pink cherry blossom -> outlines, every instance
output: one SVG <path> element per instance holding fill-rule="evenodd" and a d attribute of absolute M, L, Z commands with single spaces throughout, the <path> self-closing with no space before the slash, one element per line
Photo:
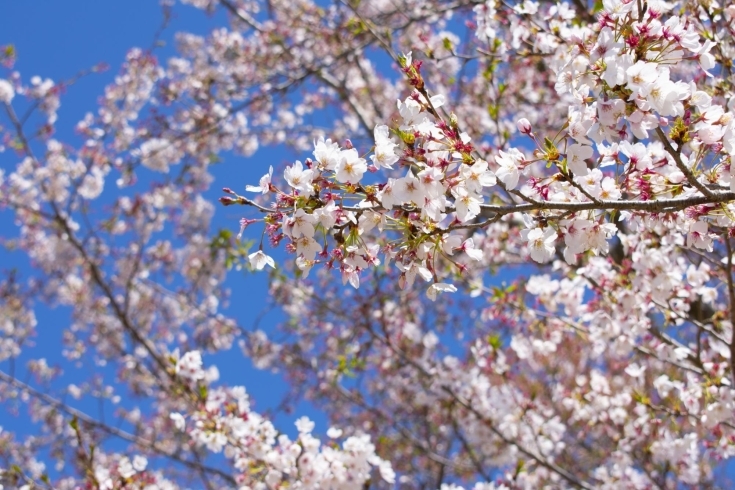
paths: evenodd
<path fill-rule="evenodd" d="M 80 84 L 17 71 L 11 66 L 24 50 L 0 46 L 0 210 L 5 216 L 2 242 L 16 267 L 0 271 L 0 398 L 10 417 L 0 432 L 1 486 L 63 488 L 439 488 L 443 490 L 519 488 L 725 488 L 735 440 L 733 347 L 735 234 L 735 97 L 729 74 L 735 52 L 732 6 L 704 2 L 664 3 L 605 0 L 593 8 L 583 2 L 356 2 L 184 0 L 164 3 L 166 15 L 198 16 L 215 28 L 158 34 L 170 49 L 131 49 L 81 121 L 70 122 L 64 104 Z M 250 302 L 258 287 L 269 300 L 263 306 Z M 211 200 L 213 185 L 222 190 L 219 210 Z M 250 272 L 276 266 L 270 276 Z"/>

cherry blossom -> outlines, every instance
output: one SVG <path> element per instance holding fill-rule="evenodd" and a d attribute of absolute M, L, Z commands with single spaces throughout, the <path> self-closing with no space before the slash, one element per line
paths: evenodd
<path fill-rule="evenodd" d="M 340 160 L 335 169 L 336 179 L 338 182 L 355 184 L 359 182 L 367 169 L 367 165 L 364 159 L 360 158 L 356 149 L 352 148 L 341 151 Z"/>
<path fill-rule="evenodd" d="M 228 22 L 208 32 L 176 34 L 174 56 L 133 48 L 90 112 L 74 126 L 78 139 L 61 140 L 56 116 L 73 84 L 13 71 L 14 50 L 0 49 L 1 142 L 0 207 L 8 219 L 2 242 L 28 269 L 3 271 L 0 281 L 0 400 L 33 425 L 28 434 L 7 424 L 0 432 L 1 484 L 8 487 L 99 488 L 434 488 L 441 489 L 722 487 L 733 454 L 735 279 L 735 120 L 733 7 L 710 2 L 494 2 L 352 2 L 188 0 L 165 9 L 200 9 Z M 247 293 L 241 274 L 261 274 L 279 318 L 235 315 L 229 305 Z M 253 399 L 238 361 L 269 372 L 290 389 L 274 408 Z M 213 163 L 226 156 L 221 166 L 246 164 L 257 182 L 220 181 Z M 52 308 L 60 343 L 53 359 L 48 350 L 46 309 Z M 221 214 L 210 200 L 215 187 L 222 187 Z M 267 152 L 274 146 L 289 148 L 282 161 Z"/>
<path fill-rule="evenodd" d="M 6 104 L 10 104 L 15 96 L 15 91 L 12 84 L 8 80 L 0 79 L 0 101 Z"/>
<path fill-rule="evenodd" d="M 525 237 L 529 245 L 531 258 L 538 262 L 546 262 L 552 258 L 555 251 L 554 243 L 557 237 L 557 233 L 551 228 L 542 229 L 538 228 L 534 228 L 530 230 L 524 230 Z"/>
<path fill-rule="evenodd" d="M 260 250 L 256 252 L 249 255 L 248 258 L 250 262 L 252 268 L 257 270 L 261 270 L 267 265 L 271 267 L 271 268 L 275 268 L 275 263 L 272 257 L 266 255 Z"/>
<path fill-rule="evenodd" d="M 271 165 L 269 168 L 269 172 L 262 177 L 261 178 L 258 186 L 247 185 L 245 190 L 252 192 L 259 192 L 265 194 L 269 192 L 272 179 L 273 172 L 273 168 Z"/>
<path fill-rule="evenodd" d="M 313 171 L 310 169 L 304 169 L 303 165 L 300 161 L 296 161 L 292 166 L 286 168 L 284 172 L 284 178 L 292 188 L 293 188 L 308 196 L 313 193 L 312 183 L 313 175 Z"/>

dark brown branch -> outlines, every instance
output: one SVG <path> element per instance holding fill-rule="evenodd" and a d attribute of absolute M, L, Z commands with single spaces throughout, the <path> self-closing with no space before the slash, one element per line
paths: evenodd
<path fill-rule="evenodd" d="M 728 294 L 729 302 L 729 313 L 731 325 L 733 326 L 731 339 L 729 344 L 731 357 L 730 358 L 731 368 L 733 380 L 735 381 L 735 283 L 733 279 L 733 250 L 729 237 L 725 237 L 725 242 L 727 253 L 727 270 L 725 271 Z"/>

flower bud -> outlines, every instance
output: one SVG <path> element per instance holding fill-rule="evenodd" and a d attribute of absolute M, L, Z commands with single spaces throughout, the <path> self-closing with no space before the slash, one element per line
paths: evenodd
<path fill-rule="evenodd" d="M 531 124 L 528 119 L 524 118 L 521 118 L 521 119 L 517 121 L 517 127 L 520 133 L 528 135 L 531 134 L 532 129 Z"/>
<path fill-rule="evenodd" d="M 450 115 L 450 120 L 449 122 L 451 128 L 456 129 L 458 128 L 458 117 L 452 112 Z"/>

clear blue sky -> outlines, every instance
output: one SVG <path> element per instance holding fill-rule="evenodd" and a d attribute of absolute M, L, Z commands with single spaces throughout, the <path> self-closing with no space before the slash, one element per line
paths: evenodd
<path fill-rule="evenodd" d="M 26 82 L 34 74 L 57 81 L 68 78 L 103 61 L 111 67 L 107 72 L 88 76 L 69 88 L 63 97 L 55 138 L 77 147 L 80 141 L 72 129 L 85 113 L 96 111 L 96 100 L 118 72 L 127 51 L 134 46 L 149 48 L 163 20 L 161 6 L 154 0 L 34 0 L 4 2 L 0 23 L 0 45 L 14 44 L 18 57 L 15 68 Z M 254 398 L 258 410 L 272 406 L 278 401 L 286 386 L 278 377 L 253 369 L 236 346 L 232 351 L 223 355 L 205 356 L 205 362 L 216 362 L 222 375 L 221 380 L 230 385 L 244 385 Z M 214 201 L 221 195 L 220 188 L 227 186 L 242 190 L 247 182 L 255 184 L 268 167 L 263 156 L 272 164 L 294 159 L 292 154 L 276 149 L 263 149 L 250 159 L 232 155 L 223 155 L 223 163 L 211 168 L 216 180 L 206 197 Z M 267 301 L 267 274 L 245 274 L 232 272 L 227 281 L 232 291 L 232 306 L 226 313 L 235 318 L 244 326 L 250 326 Z M 174 33 L 182 31 L 204 34 L 227 23 L 222 11 L 212 16 L 188 6 L 176 4 L 172 21 L 161 37 L 165 44 L 155 50 L 160 60 L 174 53 L 172 41 Z M 28 354 L 35 358 L 46 357 L 52 365 L 60 356 L 60 333 L 63 326 L 59 310 L 41 309 L 39 317 L 37 348 Z M 237 229 L 242 209 L 217 207 L 213 228 Z M 0 248 L 0 271 L 18 267 L 21 273 L 28 270 L 28 264 L 19 253 L 12 254 Z M 31 430 L 22 420 L 0 407 L 0 426 Z M 16 236 L 17 232 L 12 225 L 12 216 L 6 211 L 0 211 L 0 237 Z M 10 171 L 18 161 L 12 150 L 0 154 L 0 168 Z M 292 434 L 295 415 L 278 417 L 277 421 L 280 429 Z M 305 405 L 302 414 L 308 414 L 318 421 L 317 431 L 326 431 L 325 420 Z M 279 314 L 269 314 L 259 324 L 264 328 L 278 320 Z M 73 382 L 73 370 L 66 369 L 72 378 L 66 378 L 66 382 Z M 114 192 L 114 186 L 108 184 L 105 192 Z M 0 363 L 0 369 L 8 370 L 8 363 Z"/>

